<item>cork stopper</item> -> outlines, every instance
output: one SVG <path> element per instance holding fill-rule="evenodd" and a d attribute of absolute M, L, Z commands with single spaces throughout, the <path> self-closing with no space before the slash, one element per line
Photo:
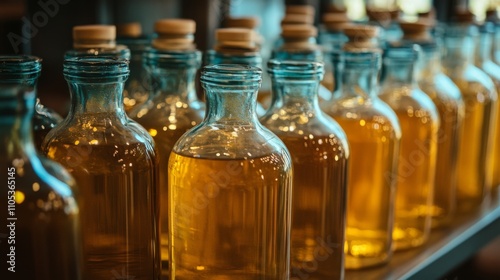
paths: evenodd
<path fill-rule="evenodd" d="M 399 24 L 404 34 L 403 39 L 414 41 L 425 42 L 433 41 L 430 32 L 430 28 L 434 25 L 433 21 L 426 19 L 422 18 L 415 22 L 400 21 Z"/>
<path fill-rule="evenodd" d="M 154 48 L 162 50 L 191 50 L 195 49 L 194 38 L 194 34 L 196 31 L 196 25 L 195 21 L 188 19 L 163 19 L 155 22 L 154 29 L 158 36 L 157 38 L 153 40 L 152 45 Z"/>
<path fill-rule="evenodd" d="M 216 37 L 217 43 L 214 48 L 216 51 L 227 52 L 248 52 L 257 51 L 258 47 L 257 43 L 258 37 L 255 31 L 245 28 L 222 28 L 216 30 Z"/>
<path fill-rule="evenodd" d="M 297 14 L 306 15 L 310 17 L 314 18 L 315 14 L 315 9 L 313 6 L 309 5 L 287 5 L 285 10 L 285 14 Z"/>
<path fill-rule="evenodd" d="M 345 6 L 339 6 L 334 4 L 327 6 L 327 13 L 342 13 L 346 14 L 347 12 L 347 8 L 346 10 Z"/>
<path fill-rule="evenodd" d="M 398 19 L 399 17 L 399 10 L 397 9 L 376 9 L 368 8 L 370 9 L 366 9 L 367 17 L 368 15 L 369 20 L 374 21 L 381 23 L 390 23 L 390 22 Z"/>
<path fill-rule="evenodd" d="M 281 36 L 284 40 L 283 49 L 296 49 L 305 50 L 316 49 L 317 45 L 314 40 L 310 40 L 311 37 L 316 37 L 318 33 L 317 28 L 312 25 L 307 25 L 282 25 L 282 31 Z"/>
<path fill-rule="evenodd" d="M 286 14 L 282 20 L 281 25 L 301 24 L 313 24 L 314 20 L 314 18 L 308 15 L 298 14 Z"/>
<path fill-rule="evenodd" d="M 380 33 L 380 28 L 375 26 L 365 25 L 348 25 L 343 30 L 344 34 L 348 37 L 348 42 L 344 45 L 343 49 L 347 51 L 381 51 L 378 45 L 376 38 Z"/>
<path fill-rule="evenodd" d="M 323 23 L 327 30 L 334 31 L 338 32 L 342 31 L 344 27 L 349 24 L 350 20 L 349 19 L 345 13 L 327 13 L 323 15 Z"/>
<path fill-rule="evenodd" d="M 224 20 L 224 26 L 227 28 L 239 28 L 256 29 L 260 24 L 260 19 L 256 17 L 229 17 Z"/>
<path fill-rule="evenodd" d="M 128 23 L 116 24 L 116 32 L 118 37 L 135 38 L 140 37 L 142 34 L 142 27 L 140 23 L 138 22 L 132 22 Z"/>
<path fill-rule="evenodd" d="M 419 12 L 417 17 L 431 20 L 435 20 L 436 18 L 436 12 L 434 8 L 432 8 L 428 11 L 424 12 Z"/>
<path fill-rule="evenodd" d="M 116 27 L 113 25 L 83 25 L 73 27 L 73 46 L 75 49 L 88 48 L 108 48 L 110 49 L 116 47 Z"/>
<path fill-rule="evenodd" d="M 463 24 L 470 24 L 474 23 L 475 17 L 475 15 L 470 11 L 466 9 L 457 9 L 454 16 L 455 22 Z"/>

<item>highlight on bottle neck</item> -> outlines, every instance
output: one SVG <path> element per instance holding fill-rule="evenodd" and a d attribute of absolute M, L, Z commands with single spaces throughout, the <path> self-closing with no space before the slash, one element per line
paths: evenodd
<path fill-rule="evenodd" d="M 318 82 L 323 79 L 324 71 L 324 67 L 323 63 L 316 62 L 277 60 L 272 59 L 268 63 L 268 72 L 272 79 L 283 81 L 287 83 L 305 83 Z"/>
<path fill-rule="evenodd" d="M 245 90 L 256 91 L 260 86 L 262 78 L 262 71 L 257 67 L 235 64 L 219 64 L 217 65 L 210 65 L 204 67 L 201 73 L 201 81 L 202 85 L 205 89 L 212 86 L 219 87 L 223 90 Z"/>
<path fill-rule="evenodd" d="M 128 78 L 129 72 L 128 61 L 122 58 L 100 57 L 77 57 L 73 58 L 69 58 L 64 61 L 64 65 L 63 74 L 67 81 L 72 82 L 101 83 L 123 82 Z"/>

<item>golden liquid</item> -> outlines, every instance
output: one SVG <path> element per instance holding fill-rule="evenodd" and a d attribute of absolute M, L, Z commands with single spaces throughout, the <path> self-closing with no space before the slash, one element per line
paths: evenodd
<path fill-rule="evenodd" d="M 459 143 L 459 148 L 457 174 L 457 212 L 462 213 L 468 213 L 477 209 L 482 202 L 486 194 L 486 167 L 489 141 L 493 140 L 490 130 L 491 120 L 491 115 L 494 103 L 491 99 L 490 94 L 481 84 L 473 82 L 468 82 L 461 79 L 453 80 L 459 88 L 465 104 L 465 115 L 461 133 L 462 137 Z"/>
<path fill-rule="evenodd" d="M 170 209 L 170 279 L 244 279 L 288 279 L 288 270 L 290 213 L 292 174 L 291 166 L 285 162 L 282 154 L 269 154 L 261 157 L 242 159 L 210 159 L 187 157 L 172 152 L 169 163 Z"/>
<path fill-rule="evenodd" d="M 345 257 L 345 269 L 357 269 L 377 265 L 387 262 L 391 255 L 393 219 L 393 209 L 395 194 L 395 180 L 392 180 L 388 174 L 396 173 L 397 163 L 397 157 L 399 150 L 399 140 L 392 124 L 382 113 L 374 114 L 376 109 L 371 109 L 373 115 L 369 116 L 360 115 L 356 119 L 344 117 L 346 112 L 336 111 L 332 115 L 346 133 L 350 147 L 350 163 L 348 183 L 347 224 L 346 228 Z M 348 112 L 353 112 L 357 109 L 349 109 Z"/>
<path fill-rule="evenodd" d="M 48 156 L 64 165 L 73 176 L 78 184 L 79 198 L 78 202 L 80 207 L 83 241 L 84 263 L 84 278 L 97 280 L 120 279 L 139 279 L 150 280 L 159 278 L 157 247 L 157 234 L 155 226 L 157 213 L 155 165 L 144 145 L 140 143 L 134 143 L 111 145 L 78 145 L 53 141 L 47 146 Z"/>
<path fill-rule="evenodd" d="M 2 262 L 0 266 L 0 279 L 6 279 L 69 280 L 80 279 L 81 273 L 81 255 L 78 214 L 78 210 L 74 198 L 65 193 L 59 193 L 60 188 L 55 188 L 53 181 L 49 187 L 47 183 L 47 177 L 39 177 L 43 174 L 34 172 L 34 167 L 26 161 L 18 166 L 13 179 L 16 190 L 15 198 L 16 202 L 14 216 L 7 216 L 8 180 L 8 168 L 13 167 L 2 159 L 0 166 L 2 173 L 1 178 L 4 184 L 1 202 L 2 210 L 0 214 L 2 225 L 0 240 L 0 251 L 2 255 Z M 8 271 L 9 263 L 10 246 L 15 246 L 15 273 Z M 11 235 L 8 226 L 11 222 L 15 223 L 15 239 L 7 239 Z M 11 221 L 6 218 L 17 218 L 17 220 Z"/>
<path fill-rule="evenodd" d="M 491 153 L 488 154 L 488 178 L 489 176 L 488 188 L 491 194 L 495 198 L 498 194 L 498 189 L 500 186 L 500 98 L 498 98 L 496 102 L 496 116 L 491 127 L 493 129 L 491 133 L 493 134 L 492 138 L 491 147 Z M 495 83 L 497 93 L 500 95 L 500 80 L 495 79 L 492 76 L 492 78 Z"/>
<path fill-rule="evenodd" d="M 154 140 L 158 151 L 159 165 L 159 183 L 160 215 L 159 219 L 160 237 L 160 251 L 162 263 L 162 272 L 165 276 L 168 271 L 168 211 L 169 207 L 168 196 L 168 163 L 170 154 L 176 142 L 184 133 L 195 125 L 201 122 L 202 118 L 200 113 L 191 108 L 186 109 L 178 108 L 173 101 L 161 104 L 165 106 L 151 108 L 148 112 L 140 117 L 134 116 L 133 118 L 147 130 Z"/>
<path fill-rule="evenodd" d="M 437 142 L 438 142 L 436 169 L 433 203 L 431 210 L 432 219 L 431 224 L 433 228 L 449 225 L 455 213 L 456 207 L 457 168 L 459 132 L 463 117 L 463 112 L 456 100 L 439 93 L 433 84 L 424 81 L 418 84 L 422 90 L 430 97 L 436 106 L 440 119 L 440 123 Z"/>
<path fill-rule="evenodd" d="M 432 104 L 431 100 L 427 103 L 423 103 L 422 99 L 428 97 L 421 93 L 417 96 L 420 100 L 415 98 L 417 91 L 410 96 L 402 88 L 400 92 L 390 90 L 380 96 L 396 113 L 400 122 L 402 134 L 397 176 L 397 186 L 395 208 L 395 217 L 393 235 L 394 246 L 396 250 L 406 249 L 419 246 L 427 240 L 430 232 L 432 205 L 437 154 L 437 142 L 439 123 L 438 117 L 431 112 Z"/>
<path fill-rule="evenodd" d="M 280 136 L 288 149 L 292 157 L 294 171 L 293 186 L 292 215 L 291 246 L 291 277 L 297 277 L 297 279 L 343 279 L 343 264 L 344 256 L 343 251 L 346 203 L 347 165 L 348 161 L 342 144 L 335 135 L 330 136 L 298 137 Z"/>

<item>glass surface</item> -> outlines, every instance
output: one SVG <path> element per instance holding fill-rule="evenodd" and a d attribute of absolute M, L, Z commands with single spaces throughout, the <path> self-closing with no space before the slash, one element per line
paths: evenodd
<path fill-rule="evenodd" d="M 2 243 L 0 241 L 0 251 L 3 260 L 0 266 L 0 278 L 17 280 L 32 279 L 49 280 L 58 279 L 65 280 L 82 279 L 81 259 L 82 255 L 80 233 L 79 212 L 73 190 L 75 182 L 61 166 L 37 155 L 33 141 L 32 120 L 35 103 L 35 85 L 41 69 L 40 61 L 37 57 L 19 56 L 0 56 L 0 137 L 2 145 L 0 147 L 0 167 L 3 173 L 0 177 L 4 183 L 0 215 L 3 225 Z"/>
<path fill-rule="evenodd" d="M 494 83 L 497 94 L 496 106 L 495 106 L 493 114 L 496 114 L 493 118 L 492 132 L 493 136 L 492 140 L 491 153 L 488 154 L 487 172 L 486 183 L 489 190 L 492 194 L 496 195 L 500 184 L 500 103 L 498 100 L 498 95 L 500 92 L 500 66 L 491 60 L 492 41 L 495 30 L 493 24 L 489 23 L 484 23 L 480 28 L 480 36 L 477 36 L 475 42 L 475 53 L 474 64 L 488 75 Z"/>
<path fill-rule="evenodd" d="M 126 60 L 119 58 L 82 57 L 64 60 L 64 74 L 69 85 L 72 101 L 70 112 L 64 121 L 47 135 L 44 144 L 44 151 L 48 156 L 65 166 L 79 184 L 79 201 L 82 224 L 85 279 L 108 279 L 117 276 L 138 279 L 159 279 L 160 275 L 159 249 L 157 228 L 158 218 L 157 160 L 151 137 L 142 127 L 128 118 L 123 109 L 122 96 L 123 84 L 128 75 L 128 66 Z"/>
<path fill-rule="evenodd" d="M 486 192 L 486 171 L 487 155 L 491 153 L 490 148 L 493 138 L 493 116 L 495 102 L 497 98 L 492 81 L 483 71 L 473 65 L 474 46 L 471 34 L 475 31 L 466 25 L 448 25 L 444 34 L 444 41 L 445 47 L 442 59 L 443 71 L 459 87 L 465 106 L 465 113 L 463 125 L 460 133 L 462 134 L 459 145 L 457 175 L 457 212 L 462 213 L 473 211 L 483 202 Z"/>
<path fill-rule="evenodd" d="M 291 250 L 291 277 L 301 279 L 342 279 L 344 258 L 343 252 L 346 204 L 347 172 L 349 149 L 346 136 L 338 124 L 320 110 L 318 102 L 318 90 L 324 69 L 322 63 L 272 60 L 268 65 L 268 69 L 274 89 L 279 90 L 283 100 L 280 106 L 271 107 L 261 119 L 261 123 L 278 136 L 285 144 L 291 155 L 294 169 L 292 211 Z"/>
<path fill-rule="evenodd" d="M 438 46 L 434 43 L 421 43 L 422 51 L 422 56 L 419 61 L 417 69 L 417 82 L 422 91 L 430 97 L 436 106 L 441 121 L 439 127 L 437 156 L 435 186 L 433 201 L 433 206 L 431 210 L 432 220 L 432 227 L 438 227 L 448 225 L 454 216 L 456 208 L 457 166 L 458 144 L 461 136 L 460 133 L 465 111 L 465 107 L 458 88 L 441 70 L 440 54 Z"/>
<path fill-rule="evenodd" d="M 197 51 L 162 51 L 149 48 L 145 53 L 145 66 L 148 70 L 152 84 L 152 90 L 148 101 L 136 107 L 128 115 L 143 126 L 153 138 L 156 144 L 159 159 L 160 233 L 161 255 L 163 270 L 168 272 L 168 160 L 175 143 L 185 132 L 202 121 L 204 113 L 204 105 L 197 98 L 195 87 L 195 77 L 201 62 L 201 53 Z"/>
<path fill-rule="evenodd" d="M 42 143 L 44 139 L 50 130 L 56 126 L 62 121 L 62 117 L 54 111 L 52 109 L 48 108 L 41 104 L 39 99 L 37 97 L 35 104 L 35 109 L 33 117 L 33 132 L 35 147 L 37 150 L 41 152 Z"/>
<path fill-rule="evenodd" d="M 377 97 L 377 78 L 380 68 L 381 58 L 379 53 L 368 52 L 354 53 L 348 52 L 344 53 L 332 52 L 332 56 L 335 73 L 339 73 L 335 78 L 335 88 L 332 100 L 322 105 L 322 109 L 339 123 L 345 132 L 350 146 L 350 163 L 348 181 L 347 225 L 346 229 L 345 258 L 345 269 L 357 269 L 381 264 L 389 261 L 392 255 L 392 234 L 394 215 L 394 207 L 396 180 L 391 174 L 396 173 L 401 135 L 401 129 L 394 111 Z"/>
<path fill-rule="evenodd" d="M 406 249 L 422 245 L 428 238 L 430 230 L 438 143 L 439 115 L 436 107 L 430 98 L 420 90 L 416 82 L 414 72 L 415 64 L 418 54 L 418 50 L 410 45 L 400 47 L 389 47 L 384 55 L 385 76 L 378 96 L 391 107 L 398 117 L 402 133 L 398 166 L 398 172 L 394 174 L 397 178 L 397 184 L 393 238 L 395 250 Z"/>
<path fill-rule="evenodd" d="M 175 145 L 169 161 L 169 223 L 170 279 L 289 279 L 290 236 L 292 181 L 292 164 L 289 153 L 282 141 L 259 123 L 255 112 L 257 92 L 261 79 L 261 71 L 257 68 L 238 65 L 206 66 L 200 75 L 207 99 L 207 113 L 203 122 L 183 135 Z"/>

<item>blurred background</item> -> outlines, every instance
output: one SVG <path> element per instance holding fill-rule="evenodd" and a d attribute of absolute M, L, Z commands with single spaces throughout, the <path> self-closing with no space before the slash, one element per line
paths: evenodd
<path fill-rule="evenodd" d="M 284 15 L 285 5 L 292 4 L 308 4 L 316 7 L 315 23 L 319 24 L 322 15 L 332 7 L 346 10 L 350 20 L 361 21 L 367 18 L 366 11 L 368 5 L 373 9 L 399 9 L 403 18 L 410 20 L 419 14 L 434 11 L 437 19 L 442 22 L 449 22 L 457 8 L 468 9 L 475 14 L 477 20 L 484 20 L 487 10 L 500 10 L 500 0 L 333 0 L 118 0 L 0 0 L 0 54 L 31 54 L 43 58 L 43 69 L 39 84 L 39 96 L 43 104 L 54 109 L 63 116 L 67 114 L 69 94 L 62 72 L 63 53 L 72 48 L 72 27 L 76 25 L 93 24 L 116 24 L 140 21 L 144 34 L 152 34 L 155 20 L 163 18 L 189 18 L 197 21 L 196 43 L 199 49 L 203 51 L 211 48 L 214 42 L 214 34 L 226 17 L 259 16 L 261 21 L 259 31 L 267 42 L 273 42 L 280 34 L 280 22 Z M 461 266 L 450 272 L 446 279 L 500 279 L 500 239 L 481 250 L 477 248 L 479 253 Z"/>

